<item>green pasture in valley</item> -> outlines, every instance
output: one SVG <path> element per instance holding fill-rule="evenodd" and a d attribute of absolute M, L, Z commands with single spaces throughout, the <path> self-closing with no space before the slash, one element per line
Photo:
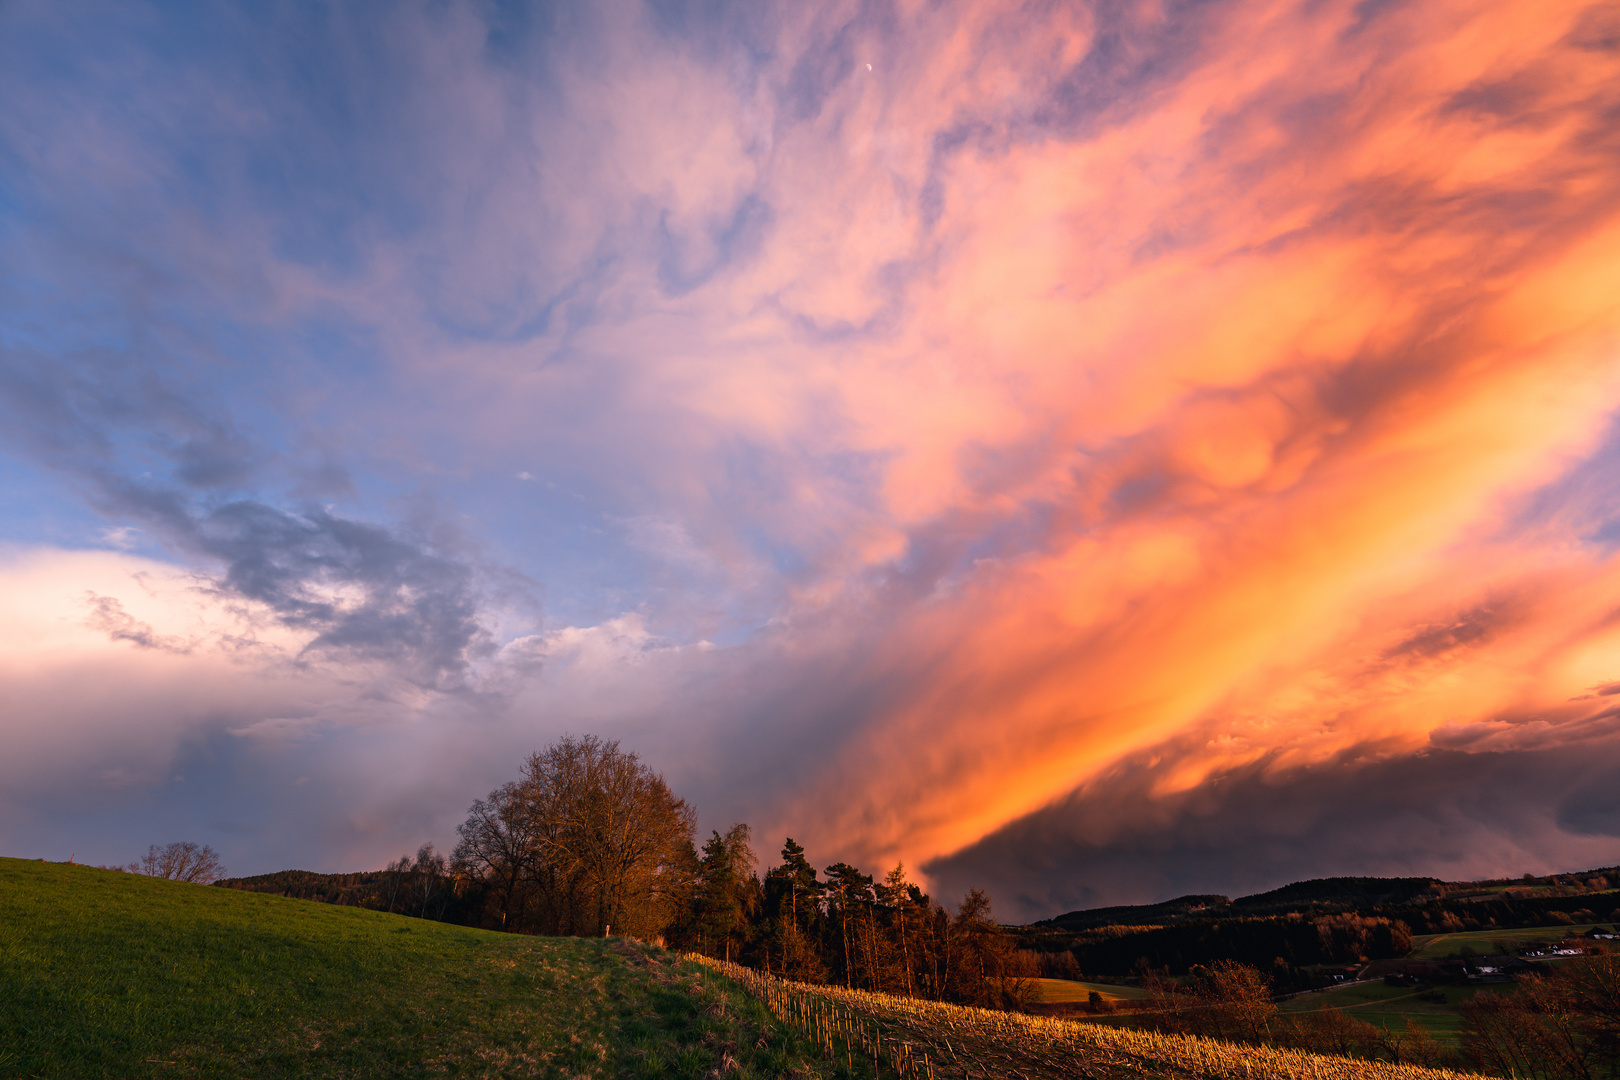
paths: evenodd
<path fill-rule="evenodd" d="M 1098 992 L 1106 1002 L 1146 998 L 1147 992 L 1137 987 L 1052 978 L 1039 978 L 1029 980 L 1031 984 L 1031 1001 L 1040 1004 L 1086 1003 L 1091 992 Z"/>
<path fill-rule="evenodd" d="M 732 1077 L 777 1076 L 794 1069 L 808 1079 L 826 1071 L 804 1042 L 723 977 L 661 950 L 624 940 L 523 938 L 365 910 L 39 861 L 0 859 L 0 1077 L 354 1077 L 505 1076 L 695 1078 L 720 1070 Z"/>
<path fill-rule="evenodd" d="M 1354 984 L 1300 995 L 1281 1004 L 1280 1009 L 1285 1014 L 1332 1008 L 1381 1027 L 1402 1030 L 1409 1018 L 1424 1027 L 1445 1047 L 1458 1048 L 1461 1020 L 1460 1007 L 1478 993 L 1512 992 L 1512 985 L 1422 985 L 1415 987 L 1393 987 L 1380 982 Z"/>
<path fill-rule="evenodd" d="M 1533 943 L 1543 946 L 1584 934 L 1597 925 L 1608 927 L 1610 923 L 1596 924 L 1559 925 L 1516 929 L 1490 929 L 1413 937 L 1414 949 L 1410 959 L 1442 959 L 1464 955 L 1465 947 L 1480 956 L 1514 951 L 1520 943 Z"/>

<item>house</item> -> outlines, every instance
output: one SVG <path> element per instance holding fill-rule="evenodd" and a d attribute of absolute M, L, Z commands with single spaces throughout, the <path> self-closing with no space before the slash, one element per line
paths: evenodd
<path fill-rule="evenodd" d="M 1539 977 L 1546 969 L 1531 961 L 1518 957 L 1494 957 L 1487 960 L 1471 963 L 1466 966 L 1466 975 L 1469 983 L 1507 983 L 1526 977 Z"/>

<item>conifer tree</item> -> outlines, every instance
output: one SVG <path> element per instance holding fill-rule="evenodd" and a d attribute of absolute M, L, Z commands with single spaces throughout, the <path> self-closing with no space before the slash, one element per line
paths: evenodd
<path fill-rule="evenodd" d="M 753 871 L 756 860 L 750 844 L 750 826 L 738 822 L 723 836 L 716 830 L 705 844 L 700 862 L 700 886 L 698 924 L 705 943 L 726 960 L 731 960 L 733 945 L 746 936 L 750 919 L 759 910 L 758 895 L 759 887 Z"/>
<path fill-rule="evenodd" d="M 855 867 L 840 861 L 827 868 L 827 889 L 830 896 L 834 897 L 842 947 L 844 980 L 846 987 L 853 988 L 853 977 L 854 969 L 851 957 L 851 909 L 863 902 L 870 903 L 872 879 L 870 875 L 864 875 Z M 857 935 L 857 948 L 860 943 Z"/>

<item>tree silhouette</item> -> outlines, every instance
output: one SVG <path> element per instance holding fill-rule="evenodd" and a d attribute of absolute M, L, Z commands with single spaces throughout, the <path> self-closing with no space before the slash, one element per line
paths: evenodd
<path fill-rule="evenodd" d="M 218 854 L 211 847 L 190 842 L 175 842 L 161 848 L 152 844 L 144 857 L 129 866 L 129 871 L 170 880 L 201 884 L 211 884 L 223 878 L 225 871 Z"/>

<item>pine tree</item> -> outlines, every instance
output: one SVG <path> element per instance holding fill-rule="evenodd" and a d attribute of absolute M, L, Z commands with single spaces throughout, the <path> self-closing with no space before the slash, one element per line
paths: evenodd
<path fill-rule="evenodd" d="M 842 945 L 844 978 L 846 987 L 853 988 L 853 966 L 850 950 L 850 924 L 852 907 L 863 902 L 870 904 L 872 879 L 870 875 L 864 875 L 855 867 L 840 861 L 827 868 L 828 881 L 827 888 L 830 895 L 836 897 L 836 908 Z M 856 927 L 857 947 L 861 947 Z"/>
<path fill-rule="evenodd" d="M 756 861 L 751 845 L 749 825 L 737 823 L 724 836 L 715 830 L 704 846 L 700 862 L 699 929 L 706 945 L 730 962 L 733 944 L 746 936 L 751 917 L 757 913 L 759 885 L 752 872 Z"/>

